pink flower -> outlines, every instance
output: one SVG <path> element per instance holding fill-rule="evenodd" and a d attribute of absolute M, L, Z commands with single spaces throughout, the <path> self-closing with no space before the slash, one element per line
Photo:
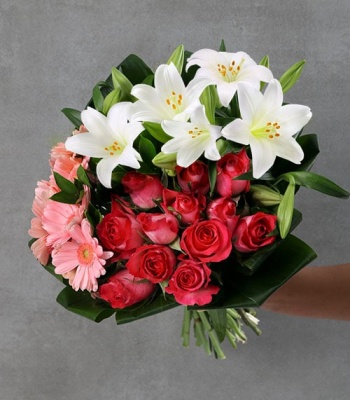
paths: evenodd
<path fill-rule="evenodd" d="M 60 246 L 71 238 L 73 228 L 81 223 L 85 209 L 84 205 L 71 204 L 67 204 L 54 201 L 49 201 L 44 209 L 42 221 L 43 223 L 43 228 L 48 232 L 47 241 L 47 246 Z"/>
<path fill-rule="evenodd" d="M 128 270 L 124 269 L 109 277 L 107 283 L 101 285 L 99 289 L 99 294 L 101 298 L 109 303 L 113 308 L 122 309 L 137 303 L 145 299 L 153 293 L 155 289 L 155 285 L 142 279 L 134 277 Z"/>
<path fill-rule="evenodd" d="M 122 184 L 125 192 L 129 194 L 134 204 L 139 207 L 145 209 L 153 208 L 157 205 L 154 200 L 161 199 L 162 195 L 163 188 L 164 188 L 160 180 L 157 176 L 149 175 L 137 172 L 128 172 L 123 176 L 122 180 Z"/>
<path fill-rule="evenodd" d="M 200 161 L 196 161 L 187 168 L 185 168 L 178 166 L 175 168 L 177 176 L 178 183 L 184 193 L 200 193 L 204 195 L 208 192 L 210 187 L 209 183 L 209 179 L 208 168 L 206 164 Z"/>
<path fill-rule="evenodd" d="M 250 160 L 247 155 L 244 149 L 237 154 L 233 153 L 229 153 L 223 156 L 217 163 L 217 174 L 216 189 L 217 193 L 221 196 L 226 197 L 236 196 L 243 192 L 248 191 L 250 186 L 250 182 L 245 180 L 235 180 L 235 178 L 249 171 L 250 169 Z"/>
<path fill-rule="evenodd" d="M 160 244 L 168 244 L 172 242 L 176 239 L 178 233 L 179 227 L 178 220 L 172 214 L 152 213 L 140 213 L 137 217 L 137 221 L 140 223 L 142 230 L 145 234 L 153 243 Z"/>
<path fill-rule="evenodd" d="M 31 249 L 34 255 L 38 260 L 41 264 L 45 265 L 48 263 L 49 257 L 51 253 L 51 246 L 47 245 L 46 241 L 48 233 L 43 226 L 42 220 L 45 208 L 50 201 L 49 198 L 60 190 L 54 185 L 49 182 L 45 181 L 41 181 L 37 183 L 37 187 L 35 190 L 35 197 L 33 201 L 32 210 L 35 216 L 31 221 L 31 227 L 28 232 L 31 237 L 38 239 L 31 245 Z"/>
<path fill-rule="evenodd" d="M 184 305 L 194 305 L 196 304 L 200 306 L 210 303 L 213 295 L 217 294 L 219 292 L 220 288 L 214 285 L 209 285 L 211 271 L 205 263 L 192 260 L 183 260 L 178 265 L 176 270 L 169 281 L 168 285 L 165 289 L 166 293 L 173 294 L 177 303 Z"/>
<path fill-rule="evenodd" d="M 71 285 L 74 290 L 80 290 L 97 291 L 98 287 L 97 279 L 106 272 L 104 267 L 106 260 L 112 257 L 114 253 L 103 251 L 102 247 L 98 244 L 98 240 L 91 236 L 91 225 L 85 218 L 81 223 L 81 226 L 75 225 L 71 232 L 72 240 L 66 242 L 59 247 L 55 248 L 52 253 L 52 262 L 55 267 L 55 273 L 62 275 L 75 271 L 74 279 L 70 274 Z"/>
<path fill-rule="evenodd" d="M 276 240 L 276 236 L 272 234 L 276 227 L 277 217 L 274 215 L 268 214 L 261 212 L 257 212 L 256 214 L 241 218 L 236 228 L 233 236 L 234 240 L 234 247 L 239 251 L 245 253 L 255 251 L 264 246 L 271 244 Z"/>

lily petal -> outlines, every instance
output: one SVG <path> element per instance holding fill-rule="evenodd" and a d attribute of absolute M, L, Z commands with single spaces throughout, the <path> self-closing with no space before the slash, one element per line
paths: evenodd
<path fill-rule="evenodd" d="M 293 104 L 289 104 L 282 107 L 279 111 L 278 116 L 278 120 L 283 130 L 283 134 L 290 136 L 295 134 L 302 129 L 302 127 L 306 125 L 312 117 L 312 113 L 309 107 L 301 105 Z"/>
<path fill-rule="evenodd" d="M 222 129 L 222 135 L 226 138 L 234 142 L 242 144 L 247 145 L 250 143 L 250 139 L 251 135 L 250 130 L 250 124 L 247 122 L 241 119 L 237 119 L 230 123 Z"/>
<path fill-rule="evenodd" d="M 75 153 L 80 154 L 91 157 L 101 158 L 105 156 L 107 152 L 103 148 L 104 143 L 101 143 L 96 137 L 89 133 L 81 133 L 83 134 L 78 134 L 70 137 L 66 139 L 65 145 L 66 149 Z M 110 143 L 106 142 L 106 146 Z"/>
<path fill-rule="evenodd" d="M 253 137 L 250 142 L 251 152 L 252 152 L 253 174 L 254 178 L 258 179 L 267 171 L 271 168 L 276 158 L 276 155 L 272 147 L 268 141 L 270 139 L 256 139 Z"/>
<path fill-rule="evenodd" d="M 84 125 L 88 131 L 88 132 L 92 132 L 96 135 L 104 136 L 102 135 L 104 135 L 106 131 L 110 130 L 110 129 L 107 122 L 107 118 L 101 113 L 94 109 L 90 107 L 87 108 L 87 109 L 81 112 L 81 118 Z"/>
<path fill-rule="evenodd" d="M 272 140 L 274 149 L 275 149 L 276 155 L 282 158 L 292 162 L 296 164 L 300 164 L 304 157 L 303 151 L 300 145 L 292 138 L 287 138 L 279 137 L 281 138 L 276 138 Z"/>

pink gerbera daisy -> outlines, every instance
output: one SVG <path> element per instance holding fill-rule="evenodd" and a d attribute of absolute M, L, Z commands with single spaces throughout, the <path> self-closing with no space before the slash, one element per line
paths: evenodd
<path fill-rule="evenodd" d="M 98 244 L 98 240 L 91 236 L 91 227 L 86 218 L 81 222 L 81 226 L 77 225 L 72 229 L 72 240 L 65 243 L 61 246 L 53 250 L 52 255 L 52 262 L 55 267 L 55 273 L 69 277 L 70 283 L 74 290 L 80 290 L 97 291 L 98 287 L 97 279 L 106 272 L 104 266 L 107 260 L 113 256 L 113 252 L 103 251 L 103 247 Z"/>

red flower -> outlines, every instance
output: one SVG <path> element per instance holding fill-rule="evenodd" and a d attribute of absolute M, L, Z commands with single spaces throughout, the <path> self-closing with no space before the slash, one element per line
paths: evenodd
<path fill-rule="evenodd" d="M 270 236 L 276 227 L 277 216 L 260 212 L 259 212 L 253 215 L 241 218 L 234 233 L 234 247 L 239 251 L 245 253 L 255 251 L 264 246 L 271 244 L 276 240 L 276 236 Z"/>
<path fill-rule="evenodd" d="M 206 164 L 200 161 L 196 161 L 192 164 L 186 168 L 179 166 L 176 167 L 177 181 L 181 188 L 184 193 L 200 193 L 204 195 L 208 192 L 210 187 L 209 182 L 208 168 Z"/>
<path fill-rule="evenodd" d="M 224 223 L 228 229 L 231 235 L 232 234 L 237 224 L 239 217 L 236 213 L 236 206 L 235 202 L 228 198 L 221 197 L 210 202 L 206 210 L 206 214 L 209 219 L 217 219 Z"/>
<path fill-rule="evenodd" d="M 222 157 L 217 163 L 217 171 L 216 190 L 219 195 L 225 197 L 229 197 L 239 195 L 240 193 L 248 191 L 250 186 L 250 182 L 245 180 L 235 180 L 233 179 L 249 171 L 250 169 L 250 160 L 247 155 L 244 149 L 237 154 L 229 153 Z"/>
<path fill-rule="evenodd" d="M 184 260 L 179 263 L 177 268 L 170 280 L 169 285 L 165 288 L 166 293 L 173 294 L 177 303 L 184 305 L 192 305 L 196 304 L 201 306 L 210 303 L 212 299 L 212 295 L 217 294 L 219 290 L 219 287 L 209 284 L 211 271 L 206 264 L 192 260 Z"/>
<path fill-rule="evenodd" d="M 138 248 L 131 256 L 126 265 L 130 273 L 135 276 L 141 278 L 146 279 L 153 283 L 159 283 L 169 279 L 173 272 L 176 264 L 176 258 L 172 250 L 167 246 L 153 244 L 151 245 L 144 245 Z"/>
<path fill-rule="evenodd" d="M 99 294 L 102 299 L 106 301 L 114 308 L 121 309 L 130 306 L 143 300 L 152 294 L 155 289 L 155 285 L 149 282 L 145 282 L 144 280 L 137 278 L 130 274 L 128 270 L 124 269 L 109 277 L 107 283 L 100 285 Z"/>
<path fill-rule="evenodd" d="M 175 216 L 171 214 L 153 213 L 141 213 L 136 217 L 141 226 L 142 230 L 145 234 L 153 243 L 160 244 L 168 244 L 172 242 L 176 239 L 178 232 L 179 228 L 178 221 Z"/>
<path fill-rule="evenodd" d="M 226 226 L 221 221 L 214 219 L 199 222 L 185 229 L 182 236 L 180 244 L 182 250 L 186 252 L 190 258 L 204 262 L 216 262 L 221 261 L 227 258 L 232 250 L 231 235 Z"/>
<path fill-rule="evenodd" d="M 165 212 L 169 212 L 176 216 L 180 217 L 181 224 L 186 225 L 192 224 L 198 221 L 201 217 L 201 211 L 204 210 L 206 201 L 204 196 L 200 194 L 196 197 L 194 195 L 170 190 L 165 188 L 163 191 L 163 202 L 161 205 Z"/>
<path fill-rule="evenodd" d="M 127 252 L 141 246 L 145 241 L 139 233 L 141 229 L 140 225 L 131 209 L 127 209 L 125 205 L 120 205 L 115 199 L 112 203 L 112 208 L 111 213 L 105 215 L 101 223 L 97 225 L 96 230 L 100 241 L 104 248 L 118 253 Z M 125 257 L 129 258 L 126 254 Z"/>
<path fill-rule="evenodd" d="M 163 188 L 164 188 L 160 180 L 157 176 L 150 175 L 146 175 L 138 172 L 128 172 L 123 176 L 122 180 L 122 184 L 125 192 L 129 194 L 132 200 L 135 205 L 141 208 L 147 209 L 152 208 L 156 206 L 155 200 L 161 199 L 162 195 Z"/>

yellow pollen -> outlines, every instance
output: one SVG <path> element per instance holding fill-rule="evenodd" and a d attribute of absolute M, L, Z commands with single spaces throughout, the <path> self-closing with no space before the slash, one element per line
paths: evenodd
<path fill-rule="evenodd" d="M 166 99 L 166 102 L 169 106 L 171 103 L 169 99 Z"/>
<path fill-rule="evenodd" d="M 278 137 L 281 135 L 278 133 L 276 133 L 275 136 Z"/>
<path fill-rule="evenodd" d="M 269 135 L 269 138 L 272 139 L 273 137 L 273 135 Z"/>
<path fill-rule="evenodd" d="M 175 111 L 176 109 L 176 105 L 174 104 L 172 104 L 172 107 Z"/>
<path fill-rule="evenodd" d="M 173 91 L 172 90 L 172 95 L 175 96 L 177 94 Z"/>
<path fill-rule="evenodd" d="M 272 124 L 273 123 L 269 122 L 268 121 L 267 126 L 271 126 Z"/>
<path fill-rule="evenodd" d="M 268 129 L 266 129 L 266 132 L 269 133 L 271 131 Z"/>

